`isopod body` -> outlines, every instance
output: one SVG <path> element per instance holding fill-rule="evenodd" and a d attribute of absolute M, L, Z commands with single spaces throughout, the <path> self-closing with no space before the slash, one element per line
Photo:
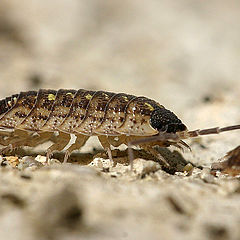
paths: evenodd
<path fill-rule="evenodd" d="M 167 164 L 158 152 L 152 147 L 156 145 L 166 147 L 172 145 L 179 147 L 188 146 L 181 140 L 186 138 L 213 133 L 217 133 L 221 131 L 233 130 L 233 127 L 221 129 L 217 128 L 198 131 L 199 130 L 189 132 L 186 127 L 176 115 L 155 101 L 145 97 L 139 97 L 123 93 L 115 93 L 103 91 L 90 91 L 82 89 L 77 90 L 61 89 L 57 91 L 41 89 L 38 91 L 21 92 L 6 98 L 0 101 L 0 145 L 4 146 L 0 149 L 2 153 L 18 147 L 27 146 L 34 147 L 47 141 L 51 141 L 54 143 L 47 149 L 47 157 L 49 158 L 53 151 L 57 151 L 66 150 L 65 161 L 73 150 L 81 148 L 90 136 L 97 136 L 102 146 L 108 153 L 111 160 L 111 145 L 116 147 L 122 144 L 131 145 L 136 144 L 157 157 Z M 66 149 L 72 134 L 76 136 L 75 142 Z M 234 129 L 240 129 L 237 124 Z M 56 132 L 59 134 L 56 138 Z"/>

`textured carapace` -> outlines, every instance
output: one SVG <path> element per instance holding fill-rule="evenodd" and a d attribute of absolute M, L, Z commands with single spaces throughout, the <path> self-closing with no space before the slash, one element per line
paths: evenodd
<path fill-rule="evenodd" d="M 52 141 L 53 145 L 46 151 L 49 158 L 53 151 L 57 151 L 66 150 L 65 161 L 73 150 L 78 149 L 83 146 L 89 137 L 94 135 L 98 136 L 100 142 L 111 158 L 111 145 L 118 146 L 122 144 L 131 145 L 136 144 L 157 157 L 167 164 L 157 151 L 152 147 L 156 145 L 166 147 L 172 145 L 182 148 L 182 146 L 188 146 L 181 140 L 186 138 L 213 133 L 218 133 L 219 129 L 210 129 L 199 131 L 198 130 L 189 132 L 186 127 L 174 113 L 168 110 L 158 103 L 145 97 L 138 97 L 122 93 L 116 93 L 101 91 L 90 91 L 82 89 L 78 90 L 46 90 L 42 89 L 38 91 L 21 92 L 6 98 L 0 101 L 0 143 L 3 147 L 1 150 L 2 153 L 18 147 L 25 146 L 33 147 L 48 141 Z M 68 149 L 64 148 L 69 145 L 72 133 L 77 137 L 75 141 Z M 233 130 L 233 127 L 220 129 L 222 131 Z M 239 130 L 239 125 L 234 127 Z"/>
<path fill-rule="evenodd" d="M 0 101 L 0 127 L 5 128 L 26 130 L 35 131 L 53 131 L 57 130 L 69 133 L 73 133 L 87 135 L 108 135 L 117 136 L 123 134 L 130 135 L 145 136 L 154 135 L 160 131 L 174 132 L 186 130 L 186 128 L 178 118 L 171 112 L 156 102 L 145 97 L 137 97 L 121 93 L 118 94 L 109 92 L 80 90 L 44 90 L 35 91 L 22 92 Z"/>

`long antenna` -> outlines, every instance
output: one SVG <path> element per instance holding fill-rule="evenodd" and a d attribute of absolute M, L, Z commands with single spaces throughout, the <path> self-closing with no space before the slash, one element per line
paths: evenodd
<path fill-rule="evenodd" d="M 195 137 L 206 135 L 214 134 L 218 134 L 222 132 L 232 131 L 234 130 L 238 130 L 240 129 L 240 125 L 231 125 L 233 126 L 223 127 L 224 128 L 217 127 L 205 129 L 200 130 L 200 129 L 195 130 L 186 132 L 171 133 L 163 132 L 159 132 L 159 134 L 158 135 L 142 138 L 131 141 L 128 144 L 128 154 L 130 162 L 131 170 L 133 170 L 133 164 L 134 156 L 132 146 L 137 145 L 144 143 L 149 143 L 159 141 L 163 141 L 170 140 L 178 142 L 182 140 L 180 139 L 185 139 Z"/>
<path fill-rule="evenodd" d="M 221 128 L 218 127 L 205 129 L 199 130 L 188 131 L 187 135 L 189 135 L 189 137 L 196 137 L 201 135 L 218 134 L 222 132 L 230 131 L 235 130 L 236 130 L 240 129 L 240 125 L 232 125 L 234 126 L 230 126 Z"/>

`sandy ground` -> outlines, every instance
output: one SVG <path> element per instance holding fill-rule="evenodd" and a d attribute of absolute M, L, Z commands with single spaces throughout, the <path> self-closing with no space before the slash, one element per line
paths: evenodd
<path fill-rule="evenodd" d="M 71 0 L 33 1 L 1 0 L 0 5 L 0 98 L 22 91 L 43 88 L 99 89 L 147 96 L 158 101 L 169 109 L 175 112 L 190 129 L 232 125 L 240 122 L 239 98 L 240 82 L 240 60 L 239 1 L 220 1 L 214 0 L 210 2 L 189 0 L 171 1 L 146 1 L 128 0 L 120 1 L 94 0 L 86 1 Z M 177 171 L 167 171 L 143 152 L 135 152 L 138 158 L 134 163 L 134 172 L 129 171 L 126 152 L 114 151 L 115 166 L 111 166 L 101 150 L 98 142 L 92 138 L 80 153 L 74 153 L 68 164 L 61 164 L 62 154 L 56 154 L 51 164 L 47 165 L 44 157 L 34 157 L 38 154 L 45 157 L 44 146 L 39 149 L 20 151 L 7 158 L 1 158 L 0 179 L 0 239 L 178 239 L 240 239 L 240 186 L 239 177 L 232 177 L 218 173 L 215 177 L 210 174 L 210 166 L 239 144 L 239 131 L 218 135 L 186 140 L 193 152 L 180 152 L 174 148 L 159 150 Z M 186 171 L 188 162 L 195 166 L 190 172 Z"/>

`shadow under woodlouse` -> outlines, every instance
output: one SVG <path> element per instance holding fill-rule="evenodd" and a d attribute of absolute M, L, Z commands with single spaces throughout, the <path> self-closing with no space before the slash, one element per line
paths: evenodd
<path fill-rule="evenodd" d="M 117 147 L 123 144 L 128 145 L 130 162 L 132 167 L 134 155 L 131 149 L 132 146 L 137 145 L 158 159 L 166 169 L 172 167 L 170 162 L 166 161 L 161 152 L 156 150 L 155 146 L 165 148 L 172 145 L 180 149 L 185 147 L 190 148 L 183 140 L 195 137 L 202 135 L 215 134 L 222 132 L 240 129 L 240 125 L 229 126 L 221 128 L 217 127 L 199 130 L 189 131 L 179 118 L 172 112 L 154 100 L 141 96 L 139 97 L 123 93 L 117 93 L 102 91 L 63 89 L 58 90 L 44 89 L 37 91 L 20 92 L 4 99 L 0 100 L 0 144 L 4 146 L 0 151 L 0 153 L 4 153 L 13 149 L 26 146 L 31 147 L 35 147 L 48 141 L 52 141 L 52 145 L 47 149 L 47 159 L 49 160 L 54 152 L 65 150 L 64 161 L 65 163 L 73 151 L 81 148 L 91 136 L 97 136 L 109 159 L 113 160 L 111 146 Z M 7 136 L 1 135 L 8 130 L 13 131 Z M 73 135 L 75 135 L 75 141 L 70 145 Z"/>
<path fill-rule="evenodd" d="M 169 163 L 169 167 L 162 166 L 162 169 L 171 174 L 174 174 L 175 172 L 179 172 L 183 171 L 183 169 L 189 162 L 183 158 L 183 154 L 176 150 L 172 151 L 166 148 L 157 147 L 157 150 L 166 160 Z M 97 148 L 98 149 L 93 149 L 92 153 L 73 152 L 69 158 L 68 163 L 84 165 L 90 164 L 94 159 L 99 157 L 104 159 L 108 159 L 108 156 L 104 150 Z M 118 149 L 114 149 L 112 154 L 113 158 L 113 164 L 115 165 L 118 163 L 126 165 L 129 165 L 128 153 L 127 149 L 122 151 Z M 45 151 L 39 151 L 37 152 L 33 150 L 24 148 L 20 148 L 15 150 L 10 153 L 4 154 L 6 156 L 11 156 L 16 155 L 20 157 L 31 156 L 35 157 L 38 155 L 45 155 Z M 151 160 L 162 164 L 161 161 L 147 152 L 141 149 L 137 150 L 138 149 L 133 149 L 134 155 L 136 159 L 138 158 L 146 160 Z M 58 160 L 63 163 L 64 161 L 64 152 L 57 152 L 53 154 L 52 158 Z"/>

